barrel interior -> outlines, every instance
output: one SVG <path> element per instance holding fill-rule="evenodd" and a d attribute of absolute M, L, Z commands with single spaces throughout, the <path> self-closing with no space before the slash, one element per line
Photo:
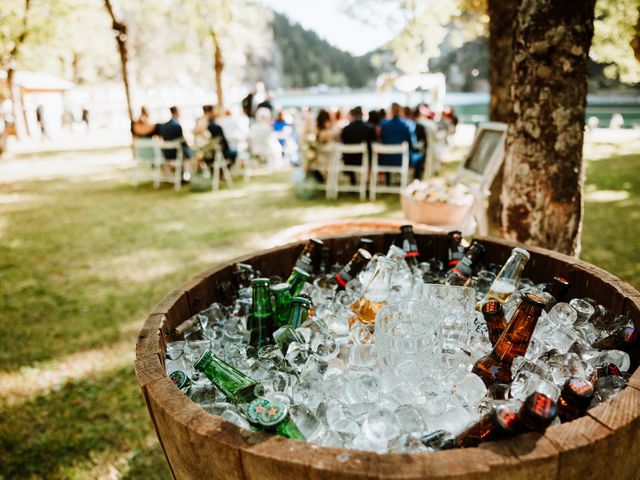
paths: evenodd
<path fill-rule="evenodd" d="M 379 454 L 343 449 L 325 448 L 268 435 L 248 432 L 206 412 L 176 389 L 164 373 L 165 346 L 173 337 L 175 327 L 213 302 L 221 300 L 220 284 L 231 281 L 231 266 L 238 261 L 249 263 L 266 275 L 287 276 L 302 248 L 304 241 L 244 257 L 205 271 L 171 293 L 155 307 L 141 330 L 136 349 L 136 373 L 159 439 L 174 478 L 266 479 L 311 478 L 472 478 L 476 479 L 581 478 L 640 479 L 640 456 L 635 454 L 640 446 L 640 371 L 633 375 L 627 388 L 617 397 L 589 411 L 587 416 L 569 423 L 549 428 L 544 434 L 526 434 L 511 440 L 484 444 L 477 448 L 418 454 Z M 614 314 L 628 314 L 640 326 L 640 293 L 611 274 L 571 257 L 538 248 L 527 248 L 532 255 L 523 274 L 535 282 L 544 282 L 557 275 L 566 278 L 571 284 L 568 297 L 590 297 L 605 306 Z M 397 232 L 341 236 L 323 239 L 337 260 L 344 264 L 357 248 L 361 235 L 374 240 L 377 251 L 385 251 L 396 238 Z M 447 258 L 447 234 L 415 234 L 422 258 Z M 495 239 L 478 238 L 488 246 L 483 261 L 503 264 L 516 244 Z"/>

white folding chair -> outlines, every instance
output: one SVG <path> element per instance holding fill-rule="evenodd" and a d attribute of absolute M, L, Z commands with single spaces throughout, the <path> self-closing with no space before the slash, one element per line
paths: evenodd
<path fill-rule="evenodd" d="M 339 192 L 359 192 L 360 196 L 360 200 L 366 200 L 367 177 L 369 164 L 367 144 L 363 143 L 350 145 L 339 143 L 334 144 L 332 161 L 329 166 L 329 170 L 327 182 L 327 198 L 337 198 Z M 359 182 L 357 185 L 343 184 L 340 181 L 342 172 L 350 172 L 359 174 Z M 360 154 L 362 158 L 360 165 L 348 165 L 344 163 L 343 154 Z"/>
<path fill-rule="evenodd" d="M 233 180 L 230 173 L 227 163 L 220 148 L 217 148 L 214 155 L 214 161 L 212 167 L 213 172 L 212 177 L 212 191 L 219 191 L 220 178 L 221 174 L 229 187 L 233 187 Z"/>
<path fill-rule="evenodd" d="M 155 138 L 134 138 L 133 142 L 136 165 L 133 175 L 134 177 L 133 182 L 135 186 L 139 185 L 141 177 L 141 170 L 151 166 L 152 173 L 151 178 L 154 188 L 159 188 L 161 182 L 166 181 L 174 184 L 175 190 L 180 190 L 181 186 L 183 167 L 183 154 L 181 141 L 165 141 Z M 163 166 L 167 163 L 163 154 L 163 150 L 171 150 L 176 149 L 175 171 L 173 176 L 167 176 L 163 175 Z"/>
<path fill-rule="evenodd" d="M 401 144 L 393 145 L 387 145 L 376 143 L 372 144 L 372 154 L 370 174 L 370 184 L 369 188 L 371 200 L 375 200 L 378 192 L 383 193 L 401 193 L 408 184 L 409 172 L 409 145 L 406 141 Z M 384 185 L 378 186 L 377 182 L 379 173 L 386 173 L 391 174 L 398 173 L 400 176 L 400 184 L 396 186 L 390 185 Z M 379 165 L 379 156 L 384 154 L 400 154 L 402 158 L 400 166 Z"/>

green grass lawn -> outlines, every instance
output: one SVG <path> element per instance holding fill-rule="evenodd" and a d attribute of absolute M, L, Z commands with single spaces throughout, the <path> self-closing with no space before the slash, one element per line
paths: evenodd
<path fill-rule="evenodd" d="M 396 196 L 384 196 L 374 203 L 360 203 L 355 196 L 346 196 L 335 202 L 296 200 L 290 187 L 288 173 L 256 178 L 249 185 L 214 193 L 175 192 L 168 186 L 156 191 L 148 185 L 132 188 L 124 172 L 115 170 L 113 174 L 0 184 L 0 342 L 0 478 L 95 478 L 118 474 L 120 478 L 170 478 L 135 380 L 132 364 L 135 337 L 147 311 L 169 291 L 213 263 L 265 246 L 270 236 L 283 229 L 300 223 L 360 216 L 402 217 Z M 640 236 L 640 154 L 637 141 L 635 145 L 588 145 L 587 195 L 582 258 L 598 265 L 640 287 L 640 266 L 637 240 Z"/>

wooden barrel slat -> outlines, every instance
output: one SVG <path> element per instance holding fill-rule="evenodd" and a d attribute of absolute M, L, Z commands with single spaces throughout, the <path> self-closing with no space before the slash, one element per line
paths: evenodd
<path fill-rule="evenodd" d="M 154 308 L 141 330 L 136 347 L 136 374 L 157 434 L 174 477 L 180 479 L 210 478 L 271 480 L 282 479 L 353 479 L 376 478 L 409 480 L 422 478 L 439 479 L 517 480 L 547 478 L 561 480 L 576 478 L 581 480 L 603 478 L 608 480 L 636 478 L 640 467 L 640 456 L 634 454 L 640 447 L 640 369 L 631 376 L 627 389 L 606 404 L 591 410 L 587 416 L 569 423 L 549 428 L 544 434 L 527 434 L 507 441 L 488 443 L 475 448 L 409 455 L 391 454 L 387 455 L 343 449 L 325 448 L 259 433 L 252 433 L 207 413 L 177 390 L 164 371 L 165 343 L 173 339 L 173 329 L 185 320 L 206 307 L 219 296 L 219 283 L 231 281 L 231 265 L 238 261 L 249 263 L 264 274 L 286 276 L 303 247 L 304 241 L 235 259 L 224 265 L 205 270 L 172 292 Z M 628 313 L 636 324 L 640 325 L 640 293 L 609 273 L 571 257 L 535 248 L 528 248 L 532 257 L 523 274 L 536 282 L 548 281 L 554 275 L 564 276 L 572 283 L 569 296 L 590 296 L 616 313 Z M 372 238 L 378 251 L 386 250 L 396 237 L 396 232 L 370 232 L 357 236 L 345 235 L 324 239 L 338 261 L 346 262 L 358 244 L 360 236 Z M 418 245 L 425 258 L 444 258 L 448 247 L 446 233 L 417 235 Z M 515 244 L 493 239 L 482 239 L 490 246 L 485 262 L 504 262 Z"/>

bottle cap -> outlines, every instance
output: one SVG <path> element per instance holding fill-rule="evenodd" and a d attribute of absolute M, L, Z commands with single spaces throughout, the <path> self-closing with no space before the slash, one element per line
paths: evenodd
<path fill-rule="evenodd" d="M 544 308 L 546 304 L 544 300 L 540 297 L 532 293 L 526 293 L 523 297 L 523 301 L 527 302 L 528 304 L 542 308 Z"/>
<path fill-rule="evenodd" d="M 404 225 L 400 226 L 400 230 L 402 233 L 413 232 L 413 226 L 410 224 L 406 224 L 408 225 Z"/>
<path fill-rule="evenodd" d="M 278 283 L 280 284 L 273 285 L 270 287 L 270 291 L 275 295 L 276 295 L 287 292 L 290 290 L 290 285 L 287 283 Z"/>
<path fill-rule="evenodd" d="M 482 312 L 483 316 L 495 316 L 503 314 L 504 310 L 501 303 L 496 300 L 489 300 L 482 305 Z"/>
<path fill-rule="evenodd" d="M 581 409 L 585 409 L 588 408 L 594 395 L 594 387 L 588 380 L 577 377 L 570 377 L 565 383 L 560 395 L 569 403 Z"/>
<path fill-rule="evenodd" d="M 493 418 L 498 427 L 505 432 L 511 432 L 514 428 L 515 423 L 517 420 L 517 412 L 509 405 L 501 405 L 496 407 L 493 413 Z"/>
<path fill-rule="evenodd" d="M 251 287 L 256 286 L 269 285 L 270 282 L 268 278 L 255 278 L 251 280 Z"/>
<path fill-rule="evenodd" d="M 555 417 L 557 412 L 557 408 L 555 402 L 549 397 L 539 392 L 535 392 L 526 399 L 518 413 L 518 420 L 526 427 L 531 430 L 543 431 L 551 423 Z"/>
<path fill-rule="evenodd" d="M 190 386 L 191 382 L 187 376 L 183 371 L 174 371 L 169 375 L 169 379 L 175 384 L 178 389 L 182 389 Z"/>
<path fill-rule="evenodd" d="M 288 409 L 287 405 L 281 402 L 272 401 L 263 397 L 258 397 L 251 402 L 247 407 L 246 416 L 248 420 L 252 423 L 269 428 L 273 427 L 285 420 L 288 414 Z"/>
<path fill-rule="evenodd" d="M 530 258 L 530 253 L 526 250 L 522 248 L 518 247 L 517 247 L 512 250 L 512 254 L 518 254 L 524 256 L 528 261 Z"/>
<path fill-rule="evenodd" d="M 371 260 L 372 256 L 370 252 L 363 248 L 361 248 L 357 250 L 357 254 L 367 260 Z"/>

